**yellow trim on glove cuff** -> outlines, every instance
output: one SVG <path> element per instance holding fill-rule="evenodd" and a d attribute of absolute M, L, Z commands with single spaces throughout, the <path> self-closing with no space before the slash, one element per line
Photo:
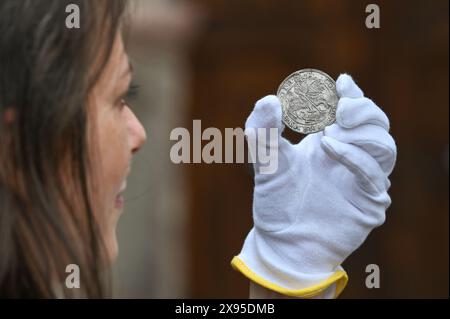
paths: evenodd
<path fill-rule="evenodd" d="M 323 292 L 331 285 L 336 282 L 336 287 L 335 298 L 338 297 L 345 287 L 348 281 L 348 274 L 343 270 L 338 270 L 328 278 L 320 283 L 310 287 L 298 290 L 293 290 L 282 287 L 263 278 L 256 274 L 236 255 L 231 262 L 232 267 L 254 282 L 268 289 L 284 295 L 303 298 L 311 298 L 321 294 Z"/>

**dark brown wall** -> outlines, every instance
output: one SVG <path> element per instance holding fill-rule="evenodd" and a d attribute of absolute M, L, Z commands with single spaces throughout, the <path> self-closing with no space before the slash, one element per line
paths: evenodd
<path fill-rule="evenodd" d="M 365 6 L 374 1 L 316 1 L 200 0 L 196 2 L 208 13 L 203 31 L 195 42 L 192 53 L 193 90 L 189 123 L 193 119 L 201 119 L 203 128 L 213 126 L 222 130 L 226 127 L 242 127 L 256 100 L 267 94 L 274 93 L 282 80 L 294 70 L 310 67 L 321 69 L 336 78 L 342 71 L 352 74 L 368 96 L 384 109 L 391 121 L 391 129 L 398 146 L 398 162 L 392 177 L 391 196 L 394 202 L 387 213 L 387 223 L 370 235 L 366 243 L 343 264 L 350 276 L 350 282 L 342 297 L 448 297 L 448 157 L 444 157 L 448 146 L 448 0 L 420 1 L 376 1 L 381 10 L 381 30 L 365 28 Z M 231 257 L 239 251 L 245 237 L 251 227 L 252 179 L 248 166 L 241 164 L 191 164 L 187 170 L 190 179 L 191 195 L 190 255 L 192 260 L 189 272 L 191 297 L 248 297 L 248 281 L 232 270 L 229 264 Z M 381 288 L 373 290 L 365 288 L 365 265 L 377 263 L 381 269 Z"/>

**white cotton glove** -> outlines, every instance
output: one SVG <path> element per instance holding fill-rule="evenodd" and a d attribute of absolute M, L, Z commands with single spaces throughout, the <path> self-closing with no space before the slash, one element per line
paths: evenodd
<path fill-rule="evenodd" d="M 299 144 L 293 145 L 280 135 L 283 129 L 281 105 L 277 96 L 268 96 L 258 101 L 246 122 L 246 133 L 257 128 L 278 128 L 278 170 L 272 174 L 261 174 L 259 169 L 262 164 L 255 163 L 255 182 L 253 206 L 254 227 L 248 235 L 241 252 L 232 262 L 233 267 L 261 286 L 289 296 L 306 297 L 317 296 L 332 284 L 336 284 L 336 296 L 342 291 L 347 281 L 347 275 L 339 265 L 364 242 L 370 231 L 384 222 L 386 210 L 392 202 L 387 192 L 390 186 L 388 178 L 394 167 L 396 156 L 396 145 L 389 133 L 389 121 L 385 113 L 366 97 L 349 75 L 342 74 L 336 83 L 339 100 L 336 113 L 336 123 L 326 127 L 324 131 L 306 136 Z"/>

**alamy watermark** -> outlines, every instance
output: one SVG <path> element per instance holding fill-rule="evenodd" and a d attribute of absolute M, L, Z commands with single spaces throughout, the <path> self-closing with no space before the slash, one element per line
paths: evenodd
<path fill-rule="evenodd" d="M 66 266 L 65 272 L 70 274 L 66 277 L 65 284 L 67 289 L 79 289 L 80 287 L 80 269 L 78 265 L 74 264 L 70 264 Z"/>
<path fill-rule="evenodd" d="M 380 288 L 380 269 L 378 265 L 374 264 L 371 264 L 367 265 L 365 270 L 368 274 L 365 281 L 365 284 L 368 289 L 372 289 L 376 288 L 376 289 Z"/>
<path fill-rule="evenodd" d="M 368 29 L 374 29 L 372 28 L 380 29 L 380 7 L 376 4 L 368 4 L 365 9 L 365 13 L 370 13 L 366 16 L 365 24 Z M 69 29 L 80 29 L 80 9 L 78 5 L 74 4 L 67 5 L 65 10 L 68 14 L 65 21 L 66 27 Z"/>
<path fill-rule="evenodd" d="M 369 4 L 366 6 L 365 13 L 369 13 L 366 18 L 365 23 L 365 24 L 368 29 L 372 29 L 374 28 L 379 29 L 380 27 L 380 7 L 376 4 Z"/>
<path fill-rule="evenodd" d="M 74 4 L 71 4 L 67 5 L 65 10 L 68 14 L 65 21 L 66 27 L 69 29 L 79 29 L 80 27 L 80 9 L 78 5 Z"/>
<path fill-rule="evenodd" d="M 171 147 L 170 154 L 170 158 L 172 162 L 176 164 L 185 163 L 243 163 L 247 162 L 256 164 L 255 167 L 260 174 L 272 174 L 276 172 L 278 168 L 278 146 L 279 132 L 277 128 L 247 128 L 245 131 L 241 128 L 225 128 L 225 138 L 219 129 L 212 127 L 202 130 L 201 124 L 201 120 L 193 120 L 193 124 L 192 135 L 187 128 L 180 127 L 173 129 L 170 134 L 170 140 L 177 142 Z M 247 140 L 248 150 L 245 150 L 245 140 Z M 202 145 L 204 141 L 208 142 L 204 145 Z"/>

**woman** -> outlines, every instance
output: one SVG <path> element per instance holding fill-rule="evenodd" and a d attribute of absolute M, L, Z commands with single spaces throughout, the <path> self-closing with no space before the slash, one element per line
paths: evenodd
<path fill-rule="evenodd" d="M 117 256 L 116 224 L 123 207 L 123 197 L 132 157 L 146 142 L 145 131 L 130 109 L 127 100 L 132 93 L 131 76 L 132 71 L 123 45 L 122 30 L 126 4 L 119 0 L 57 0 L 1 0 L 0 8 L 0 297 L 110 297 L 107 269 Z M 262 147 L 278 147 L 278 168 L 274 174 L 266 175 L 260 172 L 261 163 L 255 162 L 255 188 L 253 202 L 254 227 L 250 232 L 239 255 L 232 259 L 232 266 L 251 280 L 251 297 L 337 297 L 347 284 L 347 275 L 340 265 L 355 250 L 362 244 L 372 229 L 382 224 L 391 201 L 387 191 L 391 185 L 388 178 L 394 167 L 396 156 L 395 142 L 389 134 L 389 119 L 371 100 L 366 98 L 350 76 L 343 74 L 336 83 L 339 100 L 335 122 L 322 132 L 309 135 L 295 146 L 282 137 L 281 105 L 277 96 L 268 96 L 257 102 L 246 123 L 246 135 L 259 128 L 277 128 L 278 142 Z M 65 286 L 66 266 L 74 264 L 80 268 L 81 294 Z M 66 7 L 73 2 L 80 8 L 81 29 L 69 29 L 65 27 Z"/>
<path fill-rule="evenodd" d="M 86 297 L 108 297 L 107 276 L 101 275 L 106 267 L 117 255 L 115 232 L 116 222 L 123 208 L 123 193 L 131 166 L 131 159 L 147 139 L 144 129 L 128 106 L 127 96 L 130 92 L 131 70 L 123 45 L 121 34 L 122 18 L 126 9 L 125 2 L 116 0 L 54 1 L 50 0 L 28 1 L 0 1 L 0 163 L 0 297 L 46 297 L 71 296 L 75 290 L 63 289 L 66 265 L 73 264 L 79 265 L 83 292 Z M 82 29 L 65 28 L 66 6 L 70 3 L 77 3 L 80 9 Z"/>

